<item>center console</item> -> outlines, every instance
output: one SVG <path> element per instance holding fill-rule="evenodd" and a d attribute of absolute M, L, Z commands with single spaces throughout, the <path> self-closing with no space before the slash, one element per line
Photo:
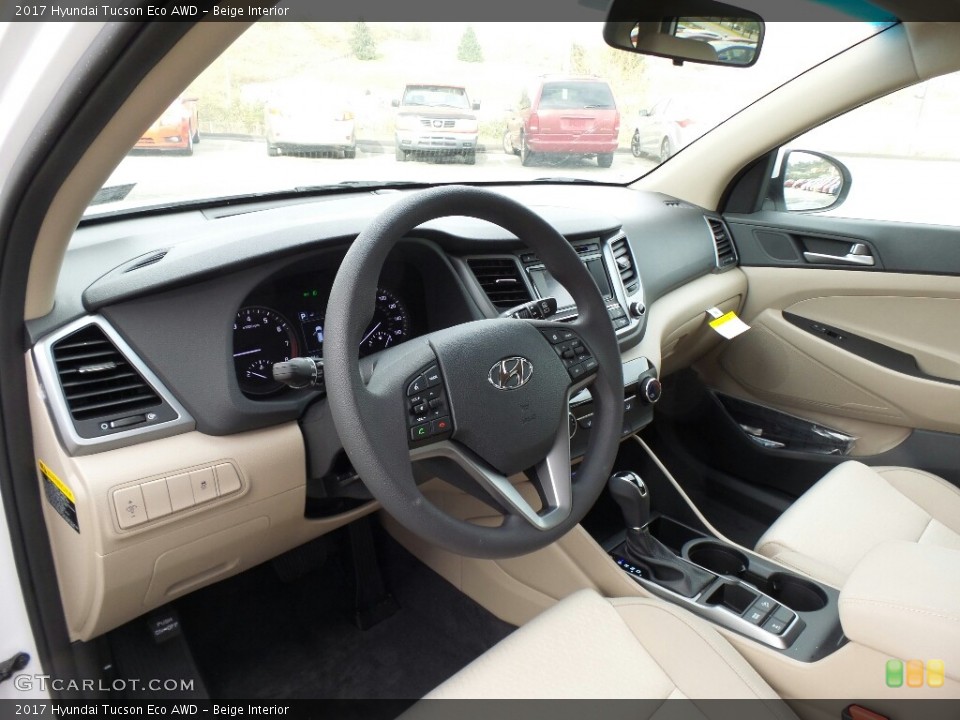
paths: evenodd
<path fill-rule="evenodd" d="M 828 655 L 846 642 L 839 620 L 839 591 L 791 573 L 761 557 L 741 550 L 663 516 L 651 515 L 649 491 L 636 473 L 620 472 L 611 477 L 607 487 L 623 512 L 625 529 L 607 541 L 604 548 L 621 569 L 652 594 L 679 605 L 707 620 L 772 648 L 796 660 L 812 662 Z"/>

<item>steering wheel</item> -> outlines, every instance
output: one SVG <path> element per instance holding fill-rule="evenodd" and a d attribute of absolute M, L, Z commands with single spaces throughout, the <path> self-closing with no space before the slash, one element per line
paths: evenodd
<path fill-rule="evenodd" d="M 445 186 L 408 195 L 385 210 L 354 240 L 335 277 L 327 309 L 324 345 L 325 384 L 335 426 L 347 454 L 359 476 L 384 509 L 411 532 L 432 543 L 462 555 L 483 558 L 511 557 L 546 547 L 574 527 L 589 510 L 604 487 L 618 449 L 623 413 L 622 371 L 617 340 L 598 288 L 571 245 L 539 215 L 503 195 L 473 187 Z M 524 241 L 575 299 L 579 316 L 571 323 L 510 319 L 489 319 L 469 322 L 418 337 L 377 355 L 375 365 L 362 375 L 358 357 L 361 336 L 374 312 L 376 289 L 385 258 L 398 241 L 424 222 L 451 215 L 467 216 L 497 224 Z M 483 526 L 455 518 L 429 502 L 417 486 L 413 464 L 433 457 L 455 462 L 505 516 L 499 527 Z M 589 384 L 594 406 L 592 431 L 585 454 L 574 476 L 571 471 L 568 418 L 568 398 Z M 542 507 L 537 511 L 507 478 L 525 471 L 538 489 Z"/>

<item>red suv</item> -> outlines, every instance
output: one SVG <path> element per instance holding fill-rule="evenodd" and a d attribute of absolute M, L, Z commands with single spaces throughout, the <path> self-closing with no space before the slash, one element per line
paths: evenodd
<path fill-rule="evenodd" d="M 519 155 L 523 165 L 530 165 L 541 155 L 569 155 L 596 156 L 599 167 L 611 167 L 618 142 L 620 118 L 610 86 L 605 80 L 590 76 L 560 76 L 548 75 L 540 77 L 529 89 L 524 90 L 518 109 L 510 119 L 503 139 L 504 151 Z"/>

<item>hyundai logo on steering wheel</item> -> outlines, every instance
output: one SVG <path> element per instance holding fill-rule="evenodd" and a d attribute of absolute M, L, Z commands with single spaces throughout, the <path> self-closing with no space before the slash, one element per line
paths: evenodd
<path fill-rule="evenodd" d="M 488 381 L 499 390 L 511 390 L 519 388 L 528 382 L 533 372 L 533 367 L 531 362 L 525 358 L 516 356 L 503 359 L 493 365 L 488 374 Z"/>

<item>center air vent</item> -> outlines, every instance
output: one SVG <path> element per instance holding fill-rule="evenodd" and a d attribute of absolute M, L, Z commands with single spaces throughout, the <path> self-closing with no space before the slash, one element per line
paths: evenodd
<path fill-rule="evenodd" d="M 500 310 L 505 310 L 526 302 L 532 299 L 522 277 L 521 272 L 516 260 L 506 257 L 474 258 L 467 261 L 470 268 L 492 304 Z"/>
<path fill-rule="evenodd" d="M 611 243 L 611 249 L 622 281 L 628 295 L 636 292 L 639 288 L 639 280 L 635 264 L 628 241 L 624 236 Z"/>
<path fill-rule="evenodd" d="M 162 400 L 112 343 L 99 326 L 90 325 L 56 342 L 52 349 L 57 373 L 70 414 L 77 423 L 88 421 L 135 415 L 162 404 Z"/>
<path fill-rule="evenodd" d="M 708 224 L 712 233 L 716 249 L 717 264 L 717 268 L 722 270 L 734 265 L 737 263 L 737 256 L 731 238 L 729 231 L 723 222 L 714 218 L 706 218 Z"/>

